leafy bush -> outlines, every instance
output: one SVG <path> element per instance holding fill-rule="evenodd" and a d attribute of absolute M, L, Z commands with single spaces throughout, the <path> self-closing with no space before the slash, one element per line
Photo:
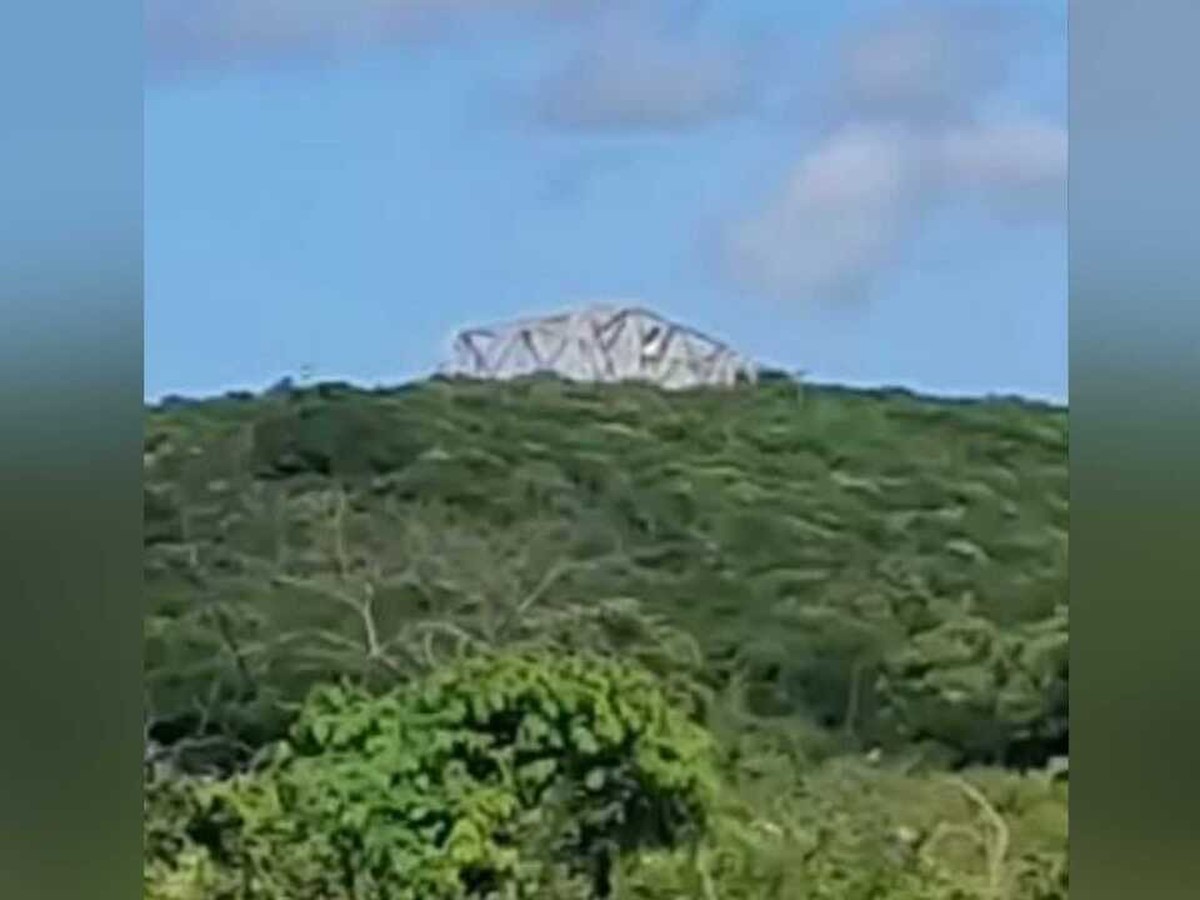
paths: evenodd
<path fill-rule="evenodd" d="M 240 873 L 230 868 L 227 840 L 237 825 L 224 798 L 227 790 L 226 784 L 201 777 L 181 777 L 169 771 L 152 767 L 147 770 L 144 791 L 144 900 L 231 900 L 242 895 Z"/>
<path fill-rule="evenodd" d="M 843 759 L 805 773 L 778 773 L 756 785 L 737 778 L 737 790 L 727 790 L 706 840 L 695 850 L 657 851 L 625 862 L 623 896 L 640 900 L 677 900 L 716 897 L 732 900 L 1067 900 L 1067 787 L 1044 776 L 980 771 L 963 778 L 934 773 L 908 774 Z"/>
<path fill-rule="evenodd" d="M 988 620 L 964 610 L 941 621 L 936 627 L 914 635 L 887 657 L 880 676 L 880 690 L 901 736 L 911 741 L 932 740 L 957 749 L 960 756 L 1002 763 L 1028 743 L 1052 747 L 1065 742 L 1067 733 L 1067 697 L 1068 633 L 1065 611 L 1056 617 L 1004 631 Z"/>
<path fill-rule="evenodd" d="M 607 897 L 613 867 L 621 856 L 646 847 L 675 847 L 702 834 L 714 789 L 709 736 L 672 706 L 652 676 L 605 658 L 543 654 L 475 658 L 444 668 L 402 690 L 376 697 L 348 687 L 325 687 L 313 693 L 286 742 L 262 770 L 186 789 L 152 790 L 146 872 L 151 898 L 234 895 L 249 900 L 369 898 L 541 897 L 550 879 L 568 883 L 582 896 Z"/>

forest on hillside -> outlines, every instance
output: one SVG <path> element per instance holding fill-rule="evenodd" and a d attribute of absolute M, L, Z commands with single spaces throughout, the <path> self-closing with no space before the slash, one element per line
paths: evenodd
<path fill-rule="evenodd" d="M 333 383 L 200 400 L 170 399 L 148 409 L 145 442 L 146 897 L 154 899 L 353 900 L 472 898 L 754 898 L 790 900 L 1056 900 L 1067 897 L 1068 612 L 1068 430 L 1066 409 L 1007 398 L 949 401 L 904 392 L 817 387 L 774 375 L 754 385 L 667 393 L 648 385 L 584 386 L 542 376 L 504 383 L 437 379 L 376 391 Z"/>

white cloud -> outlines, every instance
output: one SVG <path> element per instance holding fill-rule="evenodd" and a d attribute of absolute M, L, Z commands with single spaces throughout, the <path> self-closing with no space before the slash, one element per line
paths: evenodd
<path fill-rule="evenodd" d="M 735 226 L 729 240 L 736 274 L 751 287 L 771 295 L 824 297 L 841 301 L 858 301 L 869 292 L 875 274 L 892 262 L 897 246 L 907 237 L 924 198 L 920 156 L 909 143 L 908 137 L 886 128 L 849 127 L 830 137 L 797 165 L 774 201 L 761 213 Z"/>
<path fill-rule="evenodd" d="M 791 300 L 834 302 L 866 299 L 882 275 L 898 262 L 929 215 L 947 204 L 973 200 L 985 214 L 1005 218 L 1057 216 L 1064 212 L 1068 138 L 1063 125 L 1030 119 L 982 120 L 977 112 L 1007 68 L 997 31 L 982 26 L 991 20 L 982 13 L 936 14 L 914 10 L 856 36 L 844 49 L 838 89 L 839 107 L 828 132 L 794 164 L 792 171 L 765 206 L 729 230 L 726 247 L 733 276 L 763 294 Z"/>
<path fill-rule="evenodd" d="M 929 155 L 939 169 L 943 188 L 949 191 L 963 190 L 981 192 L 985 201 L 994 208 L 1031 213 L 1059 214 L 1064 211 L 1068 152 L 1067 130 L 1060 125 L 1034 120 L 979 124 L 956 128 L 936 136 Z"/>

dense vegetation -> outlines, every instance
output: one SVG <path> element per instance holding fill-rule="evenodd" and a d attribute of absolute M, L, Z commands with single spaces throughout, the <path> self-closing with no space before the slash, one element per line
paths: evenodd
<path fill-rule="evenodd" d="M 336 384 L 200 401 L 170 400 L 149 411 L 145 455 L 148 896 L 258 898 L 622 897 L 641 898 L 1065 898 L 1067 703 L 1067 412 L 1008 399 L 948 402 L 889 392 L 808 387 L 780 377 L 734 390 L 666 394 L 648 386 L 587 387 L 541 377 L 507 384 L 433 381 L 373 392 Z"/>

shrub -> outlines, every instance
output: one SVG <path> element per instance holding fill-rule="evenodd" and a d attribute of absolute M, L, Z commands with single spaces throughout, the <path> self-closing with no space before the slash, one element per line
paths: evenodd
<path fill-rule="evenodd" d="M 1067 726 L 1068 625 L 1064 609 L 1056 617 L 1004 631 L 984 618 L 966 614 L 946 618 L 934 628 L 914 636 L 886 660 L 879 685 L 895 726 L 903 737 L 911 741 L 932 740 L 958 751 L 958 756 L 1000 762 L 1023 746 L 1038 748 L 1033 757 L 1050 757 L 1066 740 Z"/>
<path fill-rule="evenodd" d="M 264 478 L 284 478 L 305 473 L 317 473 L 324 476 L 354 477 L 403 467 L 415 459 L 424 445 L 408 423 L 380 416 L 376 411 L 350 400 L 336 405 L 319 399 L 304 398 L 256 421 L 254 425 L 252 461 L 256 474 Z"/>
<path fill-rule="evenodd" d="M 1020 775 L 996 771 L 975 771 L 964 777 L 898 772 L 841 759 L 798 778 L 773 778 L 758 788 L 744 785 L 721 800 L 706 840 L 693 852 L 657 851 L 627 862 L 622 895 L 637 900 L 716 897 L 732 900 L 1067 900 L 1067 787 L 1041 775 Z"/>
<path fill-rule="evenodd" d="M 590 898 L 609 895 L 612 869 L 621 856 L 645 847 L 676 847 L 702 834 L 714 789 L 707 733 L 670 705 L 655 679 L 640 670 L 609 659 L 543 653 L 473 659 L 442 669 L 402 690 L 375 697 L 347 687 L 324 687 L 313 693 L 287 740 L 263 769 L 181 795 L 179 791 L 160 793 L 157 817 L 176 824 L 148 828 L 148 896 L 190 898 L 180 882 L 205 895 L 274 900 L 376 898 L 541 897 L 552 880 Z"/>

